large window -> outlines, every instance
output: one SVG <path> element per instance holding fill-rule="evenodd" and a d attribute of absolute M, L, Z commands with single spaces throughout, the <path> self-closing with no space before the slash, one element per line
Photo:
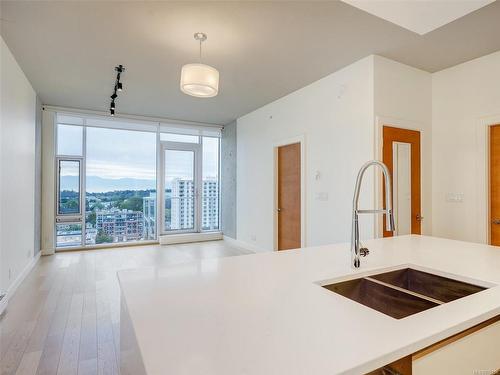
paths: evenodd
<path fill-rule="evenodd" d="M 156 134 L 148 132 L 88 127 L 86 135 L 86 171 L 85 175 L 86 195 L 86 235 L 85 244 L 90 245 L 156 239 L 156 219 L 155 210 L 150 209 L 150 202 L 156 197 Z"/>
<path fill-rule="evenodd" d="M 196 128 L 183 130 L 178 128 L 171 132 L 162 130 L 165 124 L 126 122 L 117 119 L 64 115 L 59 114 L 57 118 L 56 147 L 57 188 L 56 197 L 56 248 L 65 248 L 158 239 L 158 235 L 182 232 L 215 231 L 220 229 L 219 153 L 220 141 L 217 135 L 219 130 Z M 157 197 L 157 182 L 161 189 Z M 165 127 L 174 130 L 169 124 Z"/>

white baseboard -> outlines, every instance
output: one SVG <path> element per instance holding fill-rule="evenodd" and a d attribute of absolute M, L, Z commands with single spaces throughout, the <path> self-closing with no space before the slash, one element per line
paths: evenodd
<path fill-rule="evenodd" d="M 0 292 L 0 316 L 2 315 L 5 310 L 7 306 L 7 294 L 1 294 Z"/>
<path fill-rule="evenodd" d="M 221 232 L 208 232 L 204 233 L 193 233 L 173 234 L 169 235 L 159 236 L 160 245 L 175 244 L 187 243 L 207 241 L 222 240 L 223 236 Z"/>
<path fill-rule="evenodd" d="M 52 249 L 42 249 L 41 251 L 41 255 L 54 255 L 55 253 L 55 248 L 50 248 Z"/>
<path fill-rule="evenodd" d="M 27 276 L 34 267 L 40 258 L 41 252 L 39 251 L 30 261 L 21 272 L 14 281 L 8 288 L 4 297 L 0 302 L 0 316 L 7 306 L 9 300 L 14 294 L 19 286 L 22 282 Z"/>
<path fill-rule="evenodd" d="M 231 246 L 256 253 L 267 252 L 271 251 L 272 250 L 265 249 L 255 245 L 239 240 L 227 236 L 223 236 L 224 241 L 228 242 Z"/>

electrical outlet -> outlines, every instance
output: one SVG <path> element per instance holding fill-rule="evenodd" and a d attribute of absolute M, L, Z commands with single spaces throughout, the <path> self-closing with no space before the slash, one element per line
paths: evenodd
<path fill-rule="evenodd" d="M 8 274 L 8 279 L 11 280 L 12 271 L 10 267 L 9 269 Z"/>
<path fill-rule="evenodd" d="M 250 237 L 251 240 L 255 242 L 257 239 L 256 235 L 254 234 L 253 233 Z"/>

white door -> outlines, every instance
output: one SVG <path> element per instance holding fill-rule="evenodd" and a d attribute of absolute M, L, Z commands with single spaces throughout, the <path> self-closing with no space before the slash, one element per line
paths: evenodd
<path fill-rule="evenodd" d="M 161 172 L 160 209 L 160 228 L 162 234 L 166 234 L 190 232 L 200 232 L 200 208 L 201 164 L 201 148 L 199 144 L 176 142 L 161 142 Z"/>

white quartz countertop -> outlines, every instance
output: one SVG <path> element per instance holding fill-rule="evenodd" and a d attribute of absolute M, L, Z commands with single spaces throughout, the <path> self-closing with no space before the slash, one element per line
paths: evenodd
<path fill-rule="evenodd" d="M 361 269 L 353 270 L 350 266 L 349 244 L 342 244 L 214 259 L 162 268 L 149 268 L 119 272 L 122 297 L 127 309 L 147 375 L 210 375 L 338 374 L 357 374 L 373 370 L 486 320 L 500 314 L 500 278 L 500 248 L 423 236 L 404 236 L 364 242 L 370 250 L 370 255 L 362 260 Z M 387 270 L 401 268 L 406 265 L 491 288 L 486 290 L 398 320 L 364 306 L 321 287 L 327 281 L 335 282 Z"/>

